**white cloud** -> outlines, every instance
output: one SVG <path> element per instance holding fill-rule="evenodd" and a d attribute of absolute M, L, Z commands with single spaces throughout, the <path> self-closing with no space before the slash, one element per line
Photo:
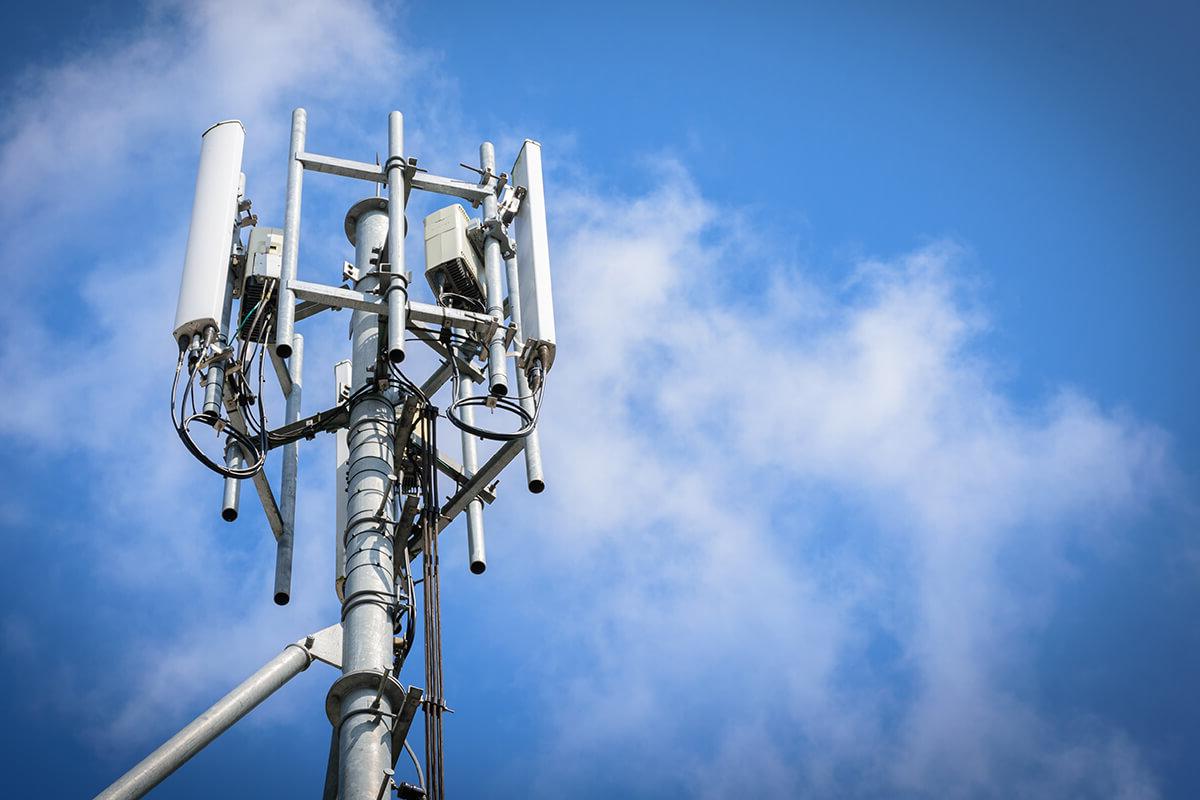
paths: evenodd
<path fill-rule="evenodd" d="M 1140 797 L 1154 794 L 1134 747 L 1111 730 L 1079 740 L 1015 690 L 1029 669 L 1041 612 L 1051 603 L 1068 545 L 1111 536 L 1168 483 L 1164 435 L 1124 415 L 1106 412 L 1075 391 L 1062 390 L 1034 409 L 1014 405 L 974 344 L 987 327 L 960 278 L 961 248 L 937 243 L 895 260 L 862 262 L 844 288 L 814 287 L 794 265 L 767 266 L 740 251 L 749 234 L 673 169 L 646 197 L 568 202 L 573 231 L 559 229 L 557 289 L 564 330 L 543 433 L 555 512 L 538 543 L 553 566 L 585 581 L 580 608 L 565 621 L 551 621 L 561 647 L 585 647 L 597 670 L 547 687 L 561 718 L 550 747 L 567 774 L 596 751 L 630 763 L 630 773 L 693 783 L 687 793 L 723 794 L 753 778 L 766 796 L 790 796 L 797 781 L 839 796 L 873 786 L 949 796 L 1006 794 L 1006 786 L 1037 796 L 1061 796 L 1109 781 Z M 900 648 L 894 665 L 871 665 L 867 645 L 873 628 Z M 697 739 L 714 762 L 663 757 Z M 899 685 L 846 677 L 873 668 L 899 671 Z M 1123 756 L 1119 763 L 1102 756 L 1116 741 Z M 848 786 L 835 777 L 850 766 L 856 771 Z M 1069 765 L 1089 759 L 1087 777 Z M 1005 569 L 1022 572 L 1020 589 Z"/>

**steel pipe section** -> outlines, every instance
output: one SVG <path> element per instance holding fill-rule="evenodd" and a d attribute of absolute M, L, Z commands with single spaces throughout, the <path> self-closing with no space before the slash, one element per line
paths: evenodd
<path fill-rule="evenodd" d="M 540 451 L 540 440 L 536 425 L 525 438 L 524 450 L 528 489 L 532 493 L 541 493 L 545 488 L 545 484 Z M 517 327 L 514 343 L 519 353 L 524 342 L 520 325 L 522 310 L 518 266 L 517 258 L 510 258 L 505 261 L 508 284 L 511 320 Z M 518 366 L 516 373 L 519 401 L 526 413 L 533 417 L 536 411 L 526 372 Z"/>
<path fill-rule="evenodd" d="M 486 551 L 483 518 L 483 500 L 477 497 L 467 505 L 467 535 L 469 566 L 471 573 L 482 574 L 486 569 Z M 460 431 L 463 473 L 467 479 L 472 478 L 478 469 L 477 437 L 465 431 Z M 458 400 L 467 399 L 473 396 L 473 383 L 468 377 L 458 381 Z M 466 424 L 474 425 L 474 408 L 470 405 L 465 405 L 460 407 L 458 412 Z M 472 353 L 464 349 L 461 356 L 466 360 L 471 360 Z"/>
<path fill-rule="evenodd" d="M 389 529 L 390 495 L 398 489 L 399 476 L 394 474 L 394 409 L 379 390 L 362 393 L 349 408 L 344 602 L 342 606 L 343 640 L 343 673 L 387 674 L 393 669 L 393 627 L 396 604 L 394 581 L 394 546 Z M 339 701 L 339 797 L 343 800 L 376 800 L 387 795 L 392 765 L 390 723 L 394 709 L 388 693 L 378 693 L 376 679 L 369 685 L 347 686 Z M 361 276 L 357 288 L 367 293 L 377 289 L 380 279 L 374 255 L 387 239 L 390 217 L 384 200 L 374 198 L 358 203 L 348 215 L 348 224 L 353 221 L 356 266 Z M 352 359 L 352 393 L 377 382 L 376 370 L 382 365 L 378 314 L 356 309 L 351 319 Z"/>
<path fill-rule="evenodd" d="M 400 363 L 405 359 L 406 314 L 408 295 L 408 275 L 406 269 L 404 242 L 406 234 L 405 208 L 408 191 L 404 175 L 403 160 L 404 139 L 403 134 L 403 115 L 398 111 L 392 111 L 388 117 L 389 139 L 389 155 L 387 163 L 388 204 L 389 226 L 387 240 L 391 276 L 386 287 L 386 299 L 388 311 L 387 326 L 387 356 L 390 363 Z"/>
<path fill-rule="evenodd" d="M 226 476 L 224 480 L 223 500 L 221 513 L 222 519 L 228 522 L 236 521 L 239 513 L 241 479 Z M 243 453 L 236 442 L 231 438 L 226 442 L 225 455 L 225 467 L 231 470 L 241 469 L 244 463 Z"/>
<path fill-rule="evenodd" d="M 299 644 L 291 644 L 249 678 L 226 695 L 96 797 L 96 800 L 134 800 L 142 797 L 268 697 L 309 666 L 312 656 Z"/>
<path fill-rule="evenodd" d="M 275 353 L 283 359 L 291 356 L 296 298 L 288 283 L 296 278 L 299 245 L 303 166 L 298 156 L 305 151 L 307 116 L 305 109 L 298 108 L 293 111 L 288 167 L 279 287 L 277 295 Z"/>
<path fill-rule="evenodd" d="M 488 368 L 489 390 L 492 395 L 500 397 L 507 395 L 507 361 L 505 337 L 503 304 L 504 300 L 501 272 L 502 257 L 500 243 L 490 235 L 484 239 L 484 263 L 487 312 L 497 323 L 497 328 L 488 342 Z M 480 165 L 486 174 L 495 175 L 495 156 L 493 144 L 485 141 L 480 147 Z M 494 192 L 483 199 L 483 222 L 496 219 L 498 202 Z"/>
<path fill-rule="evenodd" d="M 293 442 L 283 446 L 280 494 L 280 513 L 282 521 L 282 531 L 277 543 L 274 595 L 274 602 L 278 605 L 286 605 L 290 600 L 297 494 L 299 442 Z M 286 398 L 284 425 L 291 424 L 299 420 L 301 414 L 303 355 L 303 338 L 299 333 L 292 336 L 293 350 L 288 366 L 291 389 Z"/>

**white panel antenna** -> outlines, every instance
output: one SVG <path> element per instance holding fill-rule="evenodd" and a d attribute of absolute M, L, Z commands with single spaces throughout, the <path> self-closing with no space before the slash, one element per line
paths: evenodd
<path fill-rule="evenodd" d="M 185 345 L 191 337 L 219 327 L 224 306 L 238 205 L 240 174 L 245 132 L 239 120 L 219 122 L 202 134 L 202 145 L 189 232 L 175 320 L 174 337 Z"/>
<path fill-rule="evenodd" d="M 526 190 L 515 217 L 518 274 L 520 283 L 521 331 L 526 342 L 547 346 L 547 370 L 553 364 L 556 340 L 550 272 L 550 263 L 541 149 L 540 143 L 526 139 L 514 165 L 512 175 L 514 184 Z"/>

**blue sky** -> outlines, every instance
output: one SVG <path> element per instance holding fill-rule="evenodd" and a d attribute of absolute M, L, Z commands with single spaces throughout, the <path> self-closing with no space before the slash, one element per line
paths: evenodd
<path fill-rule="evenodd" d="M 0 66 L 0 243 L 12 304 L 0 320 L 3 569 L 0 644 L 12 794 L 42 793 L 49 774 L 71 793 L 89 797 L 287 643 L 334 620 L 330 441 L 304 449 L 294 602 L 283 610 L 270 603 L 270 536 L 253 512 L 232 526 L 218 520 L 219 485 L 175 441 L 164 412 L 174 350 L 169 335 L 200 132 L 216 119 L 246 121 L 248 190 L 264 223 L 280 223 L 290 108 L 308 107 L 311 149 L 368 161 L 385 145 L 386 111 L 404 110 L 410 148 L 430 170 L 452 175 L 491 137 L 505 167 L 526 135 L 546 145 L 560 347 L 543 421 L 548 492 L 527 496 L 515 466 L 489 514 L 489 572 L 469 575 L 459 526 L 443 545 L 448 789 L 457 797 L 1194 797 L 1200 790 L 1192 743 L 1200 733 L 1197 511 L 1200 281 L 1193 233 L 1200 171 L 1195 10 L 1180 4 L 905 4 L 573 6 L 377 5 L 346 3 L 43 4 L 6 12 Z M 329 736 L 321 705 L 333 672 L 317 664 L 160 787 L 154 797 L 246 797 L 317 792 Z M 302 276 L 331 283 L 348 252 L 340 221 L 361 187 L 315 177 L 306 186 Z M 345 355 L 344 316 L 309 323 L 305 411 L 316 411 L 333 392 L 329 364 Z"/>

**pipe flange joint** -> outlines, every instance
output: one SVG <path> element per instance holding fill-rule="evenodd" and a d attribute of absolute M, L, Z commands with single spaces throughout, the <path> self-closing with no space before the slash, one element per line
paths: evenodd
<path fill-rule="evenodd" d="M 326 714 L 331 724 L 336 727 L 340 724 L 342 700 L 346 695 L 355 690 L 368 689 L 387 698 L 393 715 L 404 705 L 406 691 L 390 672 L 382 672 L 374 670 L 358 670 L 344 674 L 333 683 L 327 695 L 325 705 Z"/>

